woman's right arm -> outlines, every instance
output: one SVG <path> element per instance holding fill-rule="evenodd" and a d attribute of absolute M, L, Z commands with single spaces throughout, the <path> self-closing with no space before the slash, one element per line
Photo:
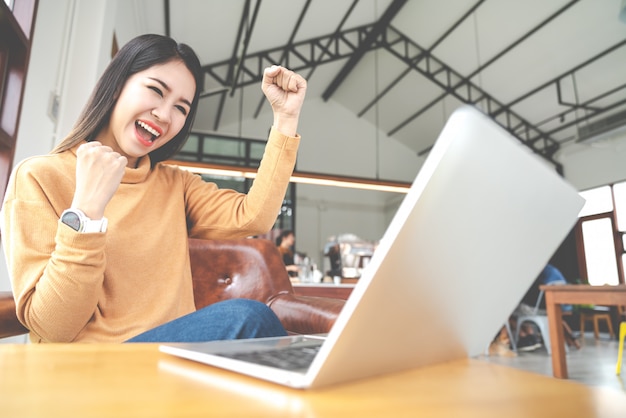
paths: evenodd
<path fill-rule="evenodd" d="M 72 341 L 93 315 L 96 309 L 103 282 L 105 264 L 104 251 L 106 238 L 104 233 L 82 234 L 59 222 L 61 211 L 70 206 L 74 186 L 70 178 L 65 178 L 46 168 L 45 160 L 32 159 L 16 167 L 10 178 L 2 211 L 2 241 L 9 273 L 17 306 L 17 315 L 21 322 L 42 341 L 61 342 Z"/>

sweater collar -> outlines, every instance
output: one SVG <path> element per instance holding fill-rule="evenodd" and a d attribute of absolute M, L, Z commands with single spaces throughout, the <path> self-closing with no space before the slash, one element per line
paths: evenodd
<path fill-rule="evenodd" d="M 135 184 L 145 181 L 149 174 L 151 170 L 151 165 L 149 155 L 144 157 L 140 158 L 137 168 L 125 168 L 125 173 L 122 179 L 122 183 Z"/>

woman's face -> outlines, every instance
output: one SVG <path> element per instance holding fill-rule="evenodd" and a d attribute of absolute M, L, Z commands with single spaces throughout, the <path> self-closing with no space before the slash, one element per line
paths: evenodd
<path fill-rule="evenodd" d="M 175 60 L 148 68 L 129 77 L 122 89 L 114 107 L 108 127 L 101 132 L 96 139 L 128 158 L 128 167 L 136 167 L 140 158 L 161 147 L 174 138 L 183 127 L 189 113 L 196 88 L 194 77 L 182 61 Z"/>

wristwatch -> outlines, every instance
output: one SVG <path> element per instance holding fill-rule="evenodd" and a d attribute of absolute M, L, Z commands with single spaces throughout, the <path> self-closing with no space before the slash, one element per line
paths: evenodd
<path fill-rule="evenodd" d="M 105 232 L 107 228 L 108 220 L 104 217 L 98 220 L 93 220 L 87 217 L 80 209 L 70 208 L 63 212 L 60 219 L 62 223 L 66 224 L 77 232 L 86 233 L 92 233 Z"/>

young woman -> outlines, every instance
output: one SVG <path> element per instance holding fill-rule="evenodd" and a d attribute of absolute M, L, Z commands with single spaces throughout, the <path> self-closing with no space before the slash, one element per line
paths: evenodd
<path fill-rule="evenodd" d="M 222 189 L 189 172 L 159 163 L 173 155 L 184 144 L 196 111 L 202 74 L 197 56 L 188 46 L 159 35 L 142 35 L 126 44 L 107 67 L 72 132 L 48 155 L 32 157 L 16 165 L 11 176 L 3 205 L 2 239 L 20 320 L 29 330 L 32 342 L 198 341 L 283 335 L 285 331 L 276 317 L 263 303 L 247 300 L 224 301 L 195 312 L 187 242 L 188 236 L 209 239 L 243 237 L 267 232 L 275 221 L 294 166 L 300 138 L 296 131 L 307 83 L 301 76 L 277 65 L 264 70 L 262 89 L 273 110 L 273 124 L 256 180 L 248 194 Z"/>

